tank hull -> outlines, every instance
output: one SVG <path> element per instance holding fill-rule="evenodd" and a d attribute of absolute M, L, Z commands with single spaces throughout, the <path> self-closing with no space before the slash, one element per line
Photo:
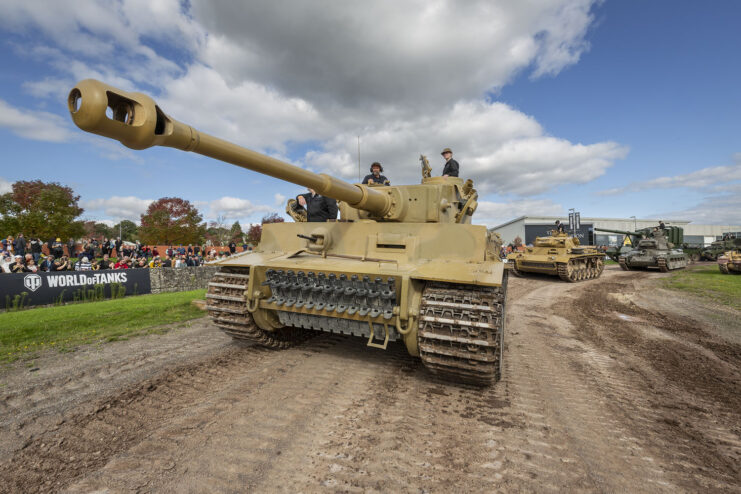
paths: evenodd
<path fill-rule="evenodd" d="M 497 380 L 500 374 L 506 288 L 506 274 L 500 261 L 486 259 L 487 233 L 485 227 L 465 224 L 398 224 L 367 222 L 332 222 L 328 223 L 281 223 L 265 225 L 258 250 L 215 263 L 221 268 L 210 284 L 207 296 L 209 313 L 218 327 L 235 338 L 275 348 L 285 348 L 316 331 L 338 333 L 365 338 L 371 347 L 385 348 L 390 341 L 402 341 L 411 355 L 418 356 L 431 371 L 456 380 L 476 384 L 488 384 Z M 310 236 L 319 232 L 334 246 L 323 252 L 313 252 L 299 235 Z"/>
<path fill-rule="evenodd" d="M 664 251 L 660 252 L 647 252 L 633 251 L 619 258 L 619 264 L 623 270 L 640 269 L 657 269 L 663 272 L 685 268 L 689 261 L 688 256 L 681 251 L 673 250 L 668 252 Z"/>

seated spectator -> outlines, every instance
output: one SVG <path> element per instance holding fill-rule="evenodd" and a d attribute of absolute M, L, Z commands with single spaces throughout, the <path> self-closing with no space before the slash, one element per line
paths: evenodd
<path fill-rule="evenodd" d="M 104 254 L 102 260 L 98 262 L 99 269 L 105 270 L 107 269 L 111 269 L 111 263 L 108 254 Z"/>
<path fill-rule="evenodd" d="M 98 261 L 97 260 L 93 260 L 91 263 L 91 268 L 93 271 L 97 271 L 100 270 L 100 266 Z"/>
<path fill-rule="evenodd" d="M 119 259 L 114 266 L 115 269 L 129 269 L 130 267 L 129 262 L 130 262 L 128 257 L 122 257 L 124 258 L 119 258 Z"/>
<path fill-rule="evenodd" d="M 26 264 L 24 270 L 24 272 L 30 272 L 35 273 L 39 271 L 39 267 L 36 264 L 32 257 Z"/>
<path fill-rule="evenodd" d="M 40 270 L 44 272 L 49 272 L 54 260 L 54 256 L 53 255 L 49 255 L 44 258 L 40 264 Z"/>
<path fill-rule="evenodd" d="M 145 257 L 141 257 L 137 260 L 139 261 L 132 267 L 137 268 L 149 268 L 149 266 L 146 261 L 146 259 Z"/>
<path fill-rule="evenodd" d="M 87 256 L 83 256 L 82 259 L 77 262 L 75 266 L 75 270 L 78 271 L 87 271 L 92 270 L 92 266 Z"/>
<path fill-rule="evenodd" d="M 149 263 L 149 267 L 152 268 L 157 268 L 162 266 L 162 261 L 158 254 L 152 258 L 152 259 Z"/>
<path fill-rule="evenodd" d="M 10 269 L 12 273 L 20 273 L 24 272 L 25 267 L 22 256 L 18 255 L 17 254 L 14 258 L 14 262 L 15 263 L 11 264 Z"/>
<path fill-rule="evenodd" d="M 5 273 L 11 273 L 11 266 L 13 263 L 13 259 L 10 254 L 5 249 L 0 257 L 0 272 Z"/>
<path fill-rule="evenodd" d="M 172 260 L 170 255 L 166 255 L 165 258 L 165 259 L 162 263 L 162 267 L 172 267 Z"/>
<path fill-rule="evenodd" d="M 50 272 L 64 271 L 69 270 L 71 263 L 65 255 L 60 258 L 55 259 L 53 263 L 50 267 Z"/>

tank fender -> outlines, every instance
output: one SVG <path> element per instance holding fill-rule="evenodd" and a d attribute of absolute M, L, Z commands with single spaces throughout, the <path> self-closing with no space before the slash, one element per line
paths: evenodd
<path fill-rule="evenodd" d="M 417 268 L 410 272 L 410 278 L 423 281 L 436 281 L 452 283 L 469 284 L 481 286 L 501 286 L 504 274 L 504 263 L 497 261 L 468 262 L 464 261 L 447 260 L 444 262 L 431 261 L 418 266 Z"/>

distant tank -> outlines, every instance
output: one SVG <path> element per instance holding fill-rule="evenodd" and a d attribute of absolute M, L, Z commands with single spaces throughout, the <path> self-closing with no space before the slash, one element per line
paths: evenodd
<path fill-rule="evenodd" d="M 529 272 L 553 275 L 558 275 L 563 281 L 574 282 L 599 278 L 604 268 L 604 260 L 605 254 L 601 252 L 594 246 L 582 246 L 577 238 L 553 230 L 550 237 L 536 237 L 533 247 L 528 247 L 522 252 L 514 252 L 507 255 L 508 262 L 515 274 L 520 275 L 524 272 Z"/>
<path fill-rule="evenodd" d="M 723 274 L 741 274 L 741 238 L 734 238 L 731 242 L 735 249 L 727 251 L 718 257 L 717 261 L 719 269 Z"/>
<path fill-rule="evenodd" d="M 713 261 L 717 260 L 719 256 L 730 250 L 734 250 L 737 245 L 733 242 L 736 240 L 735 235 L 725 234 L 723 239 L 712 242 L 710 246 L 702 250 L 701 254 L 701 258 L 706 260 Z"/>
<path fill-rule="evenodd" d="M 663 229 L 655 228 L 636 231 L 628 231 L 612 230 L 600 228 L 594 230 L 625 234 L 634 237 L 643 237 L 627 252 L 621 252 L 618 261 L 622 270 L 657 268 L 662 272 L 683 268 L 687 266 L 689 258 L 681 249 L 675 249 L 674 245 L 681 245 L 683 241 L 683 228 L 675 226 L 669 226 Z"/>
<path fill-rule="evenodd" d="M 647 237 L 651 230 L 650 228 L 643 229 L 635 231 L 619 230 L 594 227 L 594 230 L 604 232 L 620 234 L 624 235 L 623 243 L 619 246 L 612 246 L 608 247 L 605 253 L 612 261 L 619 262 L 619 258 L 634 249 L 634 246 L 637 245 L 640 240 Z"/>
<path fill-rule="evenodd" d="M 426 158 L 422 157 L 422 184 L 401 186 L 378 186 L 347 183 L 332 176 L 308 171 L 200 132 L 167 116 L 148 95 L 122 91 L 94 80 L 84 80 L 71 91 L 68 102 L 74 124 L 86 131 L 115 139 L 135 150 L 158 145 L 191 151 L 315 190 L 322 195 L 340 201 L 341 220 L 312 224 L 292 201 L 286 210 L 297 222 L 264 224 L 261 241 L 254 251 L 213 263 L 220 267 L 207 288 L 207 309 L 216 326 L 234 338 L 272 348 L 286 348 L 315 330 L 364 337 L 370 347 L 385 349 L 390 341 L 398 340 L 432 372 L 459 382 L 486 385 L 495 382 L 501 374 L 507 277 L 498 252 L 502 243 L 483 226 L 470 224 L 479 198 L 472 181 L 453 177 L 432 177 Z"/>

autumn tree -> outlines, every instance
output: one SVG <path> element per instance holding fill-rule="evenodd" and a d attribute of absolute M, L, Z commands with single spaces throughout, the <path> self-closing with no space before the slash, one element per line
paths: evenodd
<path fill-rule="evenodd" d="M 78 205 L 79 198 L 70 187 L 64 186 L 56 182 L 45 183 L 40 180 L 33 181 L 18 181 L 13 183 L 11 192 L 0 195 L 0 231 L 7 232 L 12 234 L 23 233 L 27 238 L 34 237 L 45 239 L 57 237 L 68 238 L 78 238 L 84 233 L 85 229 L 82 221 L 76 219 L 85 211 Z"/>
<path fill-rule="evenodd" d="M 110 228 L 112 238 L 117 238 L 120 236 L 121 240 L 126 241 L 134 242 L 139 239 L 138 230 L 138 226 L 133 221 L 129 220 L 123 220 L 119 222 L 119 223 Z"/>
<path fill-rule="evenodd" d="M 231 241 L 238 242 L 242 242 L 243 240 L 244 234 L 240 225 L 239 221 L 235 221 L 232 225 L 230 233 Z"/>
<path fill-rule="evenodd" d="M 261 224 L 253 224 L 249 229 L 246 236 L 248 241 L 254 245 L 258 244 L 261 238 L 262 229 L 262 225 L 270 223 L 278 223 L 283 222 L 286 220 L 276 213 L 271 213 L 271 214 L 264 216 L 261 221 Z"/>
<path fill-rule="evenodd" d="M 92 221 L 84 221 L 85 237 L 101 241 L 105 238 L 111 238 L 111 228 L 104 223 Z"/>
<path fill-rule="evenodd" d="M 151 203 L 148 208 L 146 213 L 141 215 L 141 225 L 139 229 L 140 240 L 145 244 L 173 245 L 178 244 L 200 243 L 205 233 L 205 226 L 202 222 L 202 217 L 197 210 L 189 201 L 174 197 L 165 197 Z"/>

